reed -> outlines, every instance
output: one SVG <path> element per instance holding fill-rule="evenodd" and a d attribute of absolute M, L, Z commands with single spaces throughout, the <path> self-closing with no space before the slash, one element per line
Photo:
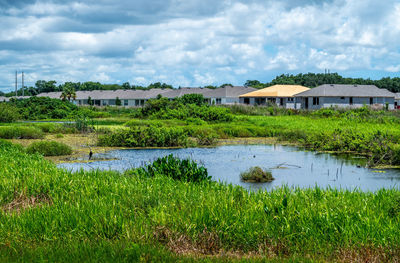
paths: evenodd
<path fill-rule="evenodd" d="M 255 260 L 267 257 L 278 262 L 282 260 L 309 261 L 400 261 L 400 192 L 393 189 L 384 189 L 374 192 L 349 191 L 332 189 L 292 189 L 285 187 L 268 192 L 250 192 L 240 187 L 205 181 L 197 183 L 174 179 L 161 174 L 151 177 L 130 171 L 123 173 L 108 171 L 84 171 L 72 172 L 60 169 L 39 155 L 26 154 L 20 148 L 0 141 L 0 163 L 1 167 L 0 186 L 0 258 L 6 261 L 40 261 L 44 258 L 56 261 L 128 261 L 143 260 L 190 261 L 202 256 L 220 255 L 213 258 L 207 257 L 203 260 L 225 261 L 230 254 L 234 259 L 246 255 Z"/>

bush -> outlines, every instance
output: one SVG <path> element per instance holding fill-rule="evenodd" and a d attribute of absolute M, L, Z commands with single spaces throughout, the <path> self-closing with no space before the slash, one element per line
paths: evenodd
<path fill-rule="evenodd" d="M 24 119 L 34 120 L 37 119 L 61 119 L 76 115 L 78 111 L 78 107 L 75 105 L 67 101 L 63 101 L 59 99 L 53 99 L 46 97 L 31 97 L 27 99 L 17 100 L 9 103 L 16 106 Z"/>
<path fill-rule="evenodd" d="M 72 151 L 71 147 L 63 143 L 61 143 L 53 141 L 38 141 L 40 142 L 35 142 L 28 146 L 27 149 L 27 153 L 33 154 L 34 153 L 38 153 L 43 155 L 44 156 L 56 156 L 69 155 L 73 152 Z"/>
<path fill-rule="evenodd" d="M 201 106 L 205 104 L 205 100 L 203 95 L 201 94 L 186 94 L 181 97 L 176 99 L 179 101 L 179 102 L 185 105 L 190 104 L 194 104 L 198 106 Z"/>
<path fill-rule="evenodd" d="M 182 129 L 176 128 L 159 128 L 151 126 L 152 127 L 135 127 L 128 130 L 120 130 L 99 136 L 98 143 L 99 146 L 124 147 L 167 147 L 188 146 L 188 136 L 186 132 Z"/>
<path fill-rule="evenodd" d="M 197 163 L 189 159 L 179 160 L 181 159 L 174 157 L 172 154 L 164 157 L 159 158 L 151 164 L 146 166 L 143 168 L 139 168 L 139 172 L 148 176 L 152 177 L 160 175 L 170 177 L 176 180 L 191 182 L 195 182 L 210 181 L 212 176 L 209 176 L 206 168 L 202 166 L 198 166 Z"/>
<path fill-rule="evenodd" d="M 0 127 L 0 138 L 7 139 L 40 139 L 44 137 L 44 135 L 43 131 L 35 127 L 14 126 L 2 126 L 4 127 Z"/>
<path fill-rule="evenodd" d="M 20 117 L 20 115 L 18 112 L 18 108 L 16 108 L 16 107 L 6 103 L 0 103 L 0 122 L 10 123 L 13 122 L 17 121 Z"/>
<path fill-rule="evenodd" d="M 253 167 L 252 167 L 248 170 L 246 172 L 242 172 L 240 175 L 242 181 L 247 182 L 257 183 L 270 182 L 274 180 L 270 171 L 263 170 L 263 169 L 257 166 Z"/>
<path fill-rule="evenodd" d="M 213 130 L 207 129 L 199 129 L 193 132 L 193 136 L 197 139 L 197 143 L 200 145 L 214 145 L 216 142 L 216 138 L 217 140 L 218 136 Z"/>

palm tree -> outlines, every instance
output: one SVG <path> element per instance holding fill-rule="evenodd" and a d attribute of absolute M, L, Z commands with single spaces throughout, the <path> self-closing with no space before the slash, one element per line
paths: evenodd
<path fill-rule="evenodd" d="M 76 98 L 76 93 L 74 88 L 69 85 L 65 85 L 64 87 L 61 95 L 60 97 L 64 102 L 67 98 L 68 100 L 69 101 L 70 101 L 72 97 L 74 101 Z"/>

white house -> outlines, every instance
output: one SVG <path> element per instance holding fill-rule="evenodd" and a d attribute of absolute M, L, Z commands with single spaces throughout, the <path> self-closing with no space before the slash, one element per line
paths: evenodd
<path fill-rule="evenodd" d="M 352 85 L 330 84 L 325 84 L 309 90 L 295 95 L 297 103 L 300 103 L 302 109 L 317 109 L 330 107 L 353 108 L 361 107 L 365 105 L 380 107 L 386 107 L 389 109 L 394 109 L 394 104 L 395 94 L 385 89 L 380 89 L 373 85 Z"/>

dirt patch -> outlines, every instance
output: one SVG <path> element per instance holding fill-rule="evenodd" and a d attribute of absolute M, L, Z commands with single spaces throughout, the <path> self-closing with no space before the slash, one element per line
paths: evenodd
<path fill-rule="evenodd" d="M 176 254 L 179 255 L 202 258 L 207 257 L 212 257 L 238 259 L 249 259 L 262 258 L 261 254 L 254 252 L 249 252 L 245 253 L 241 251 L 227 251 L 222 248 L 220 240 L 217 234 L 210 232 L 205 229 L 203 231 L 198 237 L 196 241 L 193 240 L 186 235 L 174 232 L 165 227 L 157 227 L 153 234 L 156 240 L 165 245 L 167 249 Z"/>
<path fill-rule="evenodd" d="M 26 195 L 22 193 L 18 194 L 19 193 L 14 193 L 14 197 L 12 201 L 2 206 L 1 208 L 4 212 L 9 213 L 19 213 L 23 210 L 42 206 L 46 204 L 50 204 L 52 203 L 51 199 L 48 195 L 44 194 L 40 194 L 35 196 L 26 196 Z"/>
<path fill-rule="evenodd" d="M 334 257 L 340 262 L 356 262 L 362 263 L 366 262 L 370 263 L 387 262 L 400 262 L 400 249 L 377 248 L 365 247 L 357 249 L 349 250 L 343 249 Z"/>

